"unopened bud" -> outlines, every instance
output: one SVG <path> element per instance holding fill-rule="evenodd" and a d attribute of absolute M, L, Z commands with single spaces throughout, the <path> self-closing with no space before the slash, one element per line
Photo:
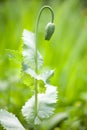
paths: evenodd
<path fill-rule="evenodd" d="M 55 28 L 55 27 L 54 23 L 51 23 L 51 22 L 47 24 L 45 31 L 45 40 L 50 40 L 51 37 L 54 32 Z"/>

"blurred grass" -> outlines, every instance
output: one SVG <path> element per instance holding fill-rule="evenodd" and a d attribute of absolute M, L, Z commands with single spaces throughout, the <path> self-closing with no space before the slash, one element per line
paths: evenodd
<path fill-rule="evenodd" d="M 64 111 L 69 113 L 69 119 L 63 123 L 59 127 L 64 130 L 87 130 L 87 123 L 86 125 L 87 119 L 87 18 L 86 7 L 81 9 L 81 4 L 79 0 L 75 0 L 65 1 L 59 4 L 60 3 L 56 0 L 46 3 L 52 6 L 55 14 L 55 23 L 56 29 L 54 34 L 50 42 L 44 41 L 44 28 L 46 24 L 50 19 L 49 12 L 45 10 L 42 15 L 39 28 L 40 33 L 39 42 L 39 48 L 44 57 L 45 62 L 44 66 L 49 66 L 56 69 L 55 74 L 51 81 L 54 85 L 58 86 L 59 94 L 59 99 L 57 104 L 55 113 Z M 21 107 L 27 99 L 31 96 L 32 92 L 30 91 L 28 87 L 24 86 L 21 82 L 18 82 L 19 78 L 16 77 L 20 75 L 20 66 L 18 63 L 14 62 L 8 60 L 5 49 L 13 49 L 17 50 L 20 46 L 21 42 L 21 37 L 23 29 L 25 28 L 29 30 L 34 31 L 37 14 L 40 8 L 46 1 L 43 2 L 38 0 L 37 1 L 33 0 L 21 0 L 15 1 L 10 1 L 0 2 L 0 81 L 1 79 L 0 85 L 0 108 L 5 108 L 13 112 L 23 121 L 20 111 Z M 7 89 L 2 92 L 1 88 L 7 84 Z"/>

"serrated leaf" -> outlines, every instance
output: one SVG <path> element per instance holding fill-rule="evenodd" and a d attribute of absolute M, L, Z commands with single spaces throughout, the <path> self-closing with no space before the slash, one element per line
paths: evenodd
<path fill-rule="evenodd" d="M 14 116 L 13 114 L 6 111 L 7 110 L 2 110 L 1 108 L 0 113 L 0 122 L 3 127 L 7 130 L 25 130 L 23 126 L 21 124 L 17 118 L 16 116 L 15 118 L 15 114 Z"/>
<path fill-rule="evenodd" d="M 47 69 L 42 72 L 41 74 L 36 74 L 36 73 L 33 69 L 29 68 L 25 70 L 25 72 L 35 79 L 40 80 L 41 80 L 45 83 L 47 83 L 48 79 L 54 74 L 54 70 Z"/>
<path fill-rule="evenodd" d="M 49 78 L 54 74 L 54 70 L 47 69 L 47 68 L 40 74 L 36 74 L 36 73 L 33 69 L 29 68 L 27 69 L 26 70 L 27 66 L 23 65 L 24 67 L 25 73 L 22 73 L 22 82 L 26 85 L 30 87 L 30 86 L 34 86 L 34 79 L 37 79 L 38 80 L 39 88 L 38 89 L 40 93 L 41 91 L 41 93 L 45 91 L 45 89 L 44 85 L 47 83 L 48 83 Z"/>
<path fill-rule="evenodd" d="M 40 80 L 39 79 L 39 75 L 37 74 L 36 73 L 33 69 L 29 68 L 25 70 L 25 74 L 26 73 L 32 77 L 34 79 Z"/>
<path fill-rule="evenodd" d="M 24 42 L 24 46 L 27 48 L 32 48 L 34 51 L 35 47 L 35 34 L 25 29 L 24 29 L 23 33 L 23 37 L 22 37 Z"/>
<path fill-rule="evenodd" d="M 22 109 L 22 113 L 25 118 L 30 124 L 35 125 L 33 124 L 39 125 L 41 122 L 43 120 L 50 117 L 54 112 L 55 108 L 55 104 L 57 100 L 57 94 L 56 87 L 52 86 L 53 85 L 46 84 L 46 93 L 40 94 L 38 94 L 38 112 L 36 118 L 35 117 L 35 96 L 32 96 L 31 99 L 30 98 L 23 107 Z"/>
<path fill-rule="evenodd" d="M 47 68 L 48 69 L 46 69 L 39 75 L 40 79 L 44 81 L 44 83 L 47 83 L 49 79 L 49 77 L 50 79 L 53 74 L 54 74 L 54 70 L 51 70 Z"/>
<path fill-rule="evenodd" d="M 31 68 L 35 69 L 35 34 L 26 30 L 24 30 L 23 33 L 23 38 L 22 36 L 24 44 L 23 49 L 24 65 L 25 64 Z M 37 55 L 38 68 L 41 68 L 43 64 L 43 59 L 40 53 L 39 54 L 39 50 L 37 53 L 38 57 Z"/>

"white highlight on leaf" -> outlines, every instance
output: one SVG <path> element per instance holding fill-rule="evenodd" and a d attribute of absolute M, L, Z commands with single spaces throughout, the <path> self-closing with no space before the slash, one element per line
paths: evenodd
<path fill-rule="evenodd" d="M 3 127 L 7 130 L 26 130 L 24 128 L 19 121 L 15 116 L 16 115 L 12 115 L 14 114 L 8 112 L 5 110 L 1 109 L 0 112 L 0 122 Z"/>
<path fill-rule="evenodd" d="M 25 45 L 29 48 L 35 49 L 35 34 L 25 29 L 24 29 L 23 33 L 23 37 L 22 37 L 24 42 L 24 46 Z"/>
<path fill-rule="evenodd" d="M 35 68 L 35 43 L 36 45 L 35 40 L 35 34 L 26 30 L 24 30 L 23 33 L 23 37 L 22 38 L 24 43 L 23 50 L 24 63 L 30 67 L 31 68 Z M 40 53 L 39 54 L 39 50 L 37 53 L 38 57 L 37 55 L 38 60 L 37 58 L 38 64 L 38 68 L 41 68 L 43 64 L 43 59 Z"/>

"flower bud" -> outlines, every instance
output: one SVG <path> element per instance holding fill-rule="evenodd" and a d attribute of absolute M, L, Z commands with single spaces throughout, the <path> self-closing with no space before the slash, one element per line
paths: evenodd
<path fill-rule="evenodd" d="M 51 22 L 47 24 L 45 31 L 45 40 L 50 40 L 51 37 L 54 32 L 55 28 L 55 27 L 54 23 L 51 23 Z"/>

